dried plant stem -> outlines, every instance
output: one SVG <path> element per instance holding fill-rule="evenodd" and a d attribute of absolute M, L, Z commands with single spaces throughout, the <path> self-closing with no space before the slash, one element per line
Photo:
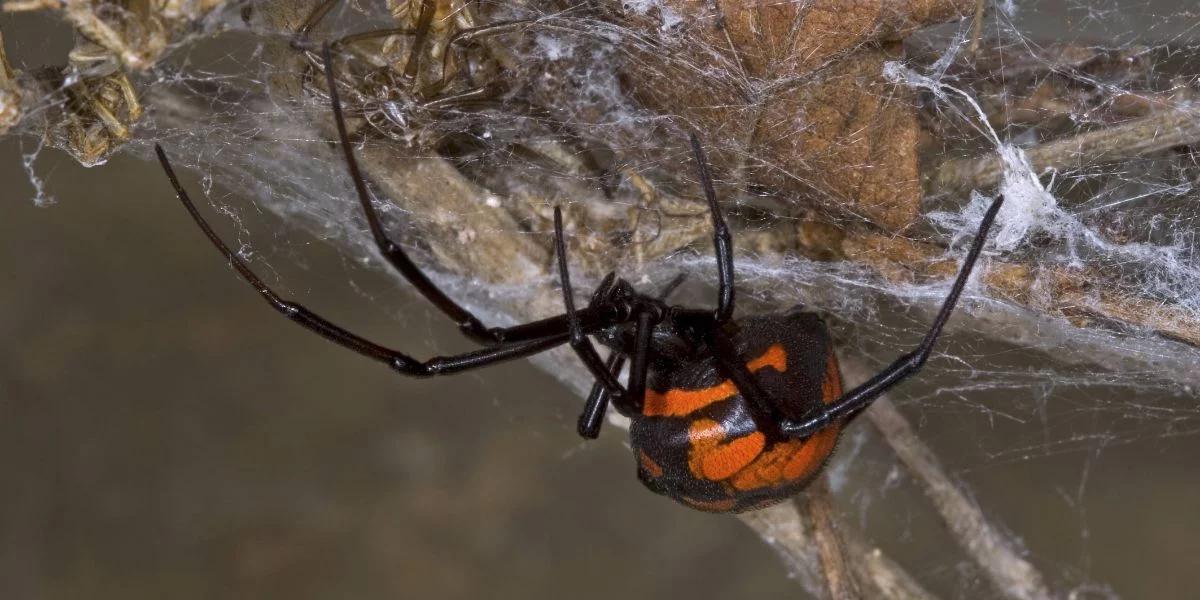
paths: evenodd
<path fill-rule="evenodd" d="M 803 509 L 813 526 L 813 537 L 817 549 L 829 596 L 833 600 L 854 600 L 862 597 L 854 573 L 849 566 L 848 561 L 834 511 L 832 497 L 826 478 L 822 476 L 812 483 L 806 492 L 799 500 L 803 505 Z"/>
<path fill-rule="evenodd" d="M 10 0 L 0 5 L 0 10 L 7 12 L 16 12 L 46 10 L 56 10 L 61 9 L 63 5 L 63 1 L 59 0 Z"/>
<path fill-rule="evenodd" d="M 934 600 L 935 596 L 928 591 L 906 571 L 878 548 L 869 544 L 855 531 L 842 523 L 841 532 L 845 555 L 850 566 L 862 588 L 865 597 L 884 600 Z"/>
<path fill-rule="evenodd" d="M 823 581 L 825 575 L 812 520 L 801 507 L 807 501 L 802 497 L 793 502 L 784 502 L 761 510 L 739 514 L 738 518 L 757 533 L 762 539 L 776 550 L 795 578 L 813 595 L 822 596 L 830 591 Z M 842 555 L 864 597 L 881 600 L 934 600 L 935 596 L 926 590 L 901 566 L 863 538 L 860 532 L 843 522 L 838 522 L 837 526 L 842 544 Z"/>
<path fill-rule="evenodd" d="M 15 78 L 15 74 L 11 67 L 6 56 L 2 32 L 0 32 L 0 135 L 5 133 L 18 122 L 21 114 L 21 101 L 22 95 L 21 90 Z"/>
<path fill-rule="evenodd" d="M 126 34 L 104 18 L 96 3 L 89 0 L 34 0 L 36 1 L 6 2 L 1 9 L 6 12 L 14 12 L 48 10 L 61 10 L 64 19 L 88 39 L 111 53 L 122 64 L 133 69 L 141 70 L 151 67 L 166 48 L 167 38 L 150 35 L 131 43 Z M 161 32 L 163 25 L 160 21 L 146 20 L 143 24 L 148 31 Z M 146 17 L 145 7 L 135 6 L 134 10 L 140 12 L 139 17 Z"/>
<path fill-rule="evenodd" d="M 882 434 L 897 456 L 921 486 L 958 542 L 989 578 L 998 591 L 1015 600 L 1049 600 L 1053 597 L 1040 572 L 1020 555 L 1018 544 L 1004 535 L 985 518 L 981 509 L 949 476 L 931 449 L 921 441 L 907 420 L 886 397 L 880 397 L 865 415 Z M 856 360 L 846 360 L 841 363 L 850 381 L 866 379 L 872 372 Z"/>
<path fill-rule="evenodd" d="M 1200 348 L 1200 323 L 1194 315 L 1180 306 L 1164 304 L 1161 300 L 1138 296 L 1114 286 L 1087 285 L 1107 279 L 1105 274 L 1094 270 L 1059 267 L 1044 267 L 1016 262 L 993 260 L 979 278 L 988 293 L 1039 315 L 1064 319 L 1079 327 L 1103 324 L 1152 333 Z M 819 237 L 820 251 L 834 259 L 851 261 L 869 268 L 884 280 L 894 284 L 953 278 L 958 262 L 945 256 L 945 249 L 937 245 L 895 236 L 863 231 L 851 231 Z M 1103 354 L 1096 354 L 1095 359 L 1104 360 Z M 1189 380 L 1181 373 L 1181 380 Z"/>
<path fill-rule="evenodd" d="M 967 49 L 968 56 L 974 56 L 978 53 L 982 36 L 982 28 L 985 15 L 986 0 L 976 0 L 971 31 L 971 41 Z"/>
<path fill-rule="evenodd" d="M 822 591 L 821 559 L 817 551 L 809 525 L 795 502 L 784 502 L 760 510 L 738 514 L 738 518 L 753 530 L 777 552 L 793 576 L 812 594 L 820 595 Z"/>
<path fill-rule="evenodd" d="M 1111 127 L 1054 140 L 1025 150 L 1036 173 L 1048 170 L 1063 170 L 1088 165 L 1119 161 L 1200 141 L 1200 115 L 1197 110 L 1184 108 L 1168 110 Z M 999 157 L 991 153 L 983 157 L 949 160 L 931 169 L 927 189 L 928 195 L 936 195 L 991 188 L 999 183 L 1003 175 L 1003 165 Z"/>

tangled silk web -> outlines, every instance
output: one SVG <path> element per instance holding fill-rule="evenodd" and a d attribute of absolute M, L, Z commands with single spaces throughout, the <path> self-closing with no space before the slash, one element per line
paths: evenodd
<path fill-rule="evenodd" d="M 743 312 L 804 304 L 827 315 L 845 351 L 880 366 L 918 341 L 990 199 L 1001 192 L 1007 199 L 985 257 L 926 376 L 899 394 L 915 415 L 976 419 L 990 427 L 952 467 L 969 470 L 991 461 L 1042 457 L 1200 430 L 1200 407 L 1190 389 L 1200 381 L 1200 270 L 1195 233 L 1200 222 L 1200 11 L 1185 0 L 990 2 L 976 22 L 974 0 L 762 3 L 606 0 L 595 2 L 438 2 L 433 24 L 414 59 L 419 2 L 347 3 L 336 7 L 293 47 L 290 43 L 308 12 L 289 3 L 217 4 L 140 69 L 124 58 L 50 74 L 27 72 L 18 134 L 36 135 L 94 165 L 125 141 L 87 102 L 121 104 L 120 93 L 73 94 L 71 88 L 122 69 L 139 92 L 145 116 L 126 105 L 108 115 L 128 121 L 130 148 L 145 155 L 149 141 L 160 141 L 177 161 L 366 261 L 377 261 L 334 144 L 318 44 L 340 39 L 335 66 L 375 194 L 387 205 L 388 220 L 447 289 L 494 323 L 512 323 L 559 312 L 549 260 L 549 210 L 561 203 L 569 216 L 573 266 L 583 289 L 612 268 L 647 290 L 683 270 L 691 276 L 677 301 L 709 302 L 715 267 L 685 134 L 697 130 L 709 149 L 738 245 L 737 272 Z M 247 205 L 212 197 L 232 216 L 255 210 Z M 345 38 L 388 27 L 391 35 Z"/>

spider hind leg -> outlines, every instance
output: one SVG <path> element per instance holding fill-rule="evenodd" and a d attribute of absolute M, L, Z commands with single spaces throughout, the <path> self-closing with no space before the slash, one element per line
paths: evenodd
<path fill-rule="evenodd" d="M 887 390 L 919 371 L 928 359 L 943 328 L 951 315 L 981 252 L 989 231 L 1004 200 L 1002 194 L 994 200 L 981 221 L 971 247 L 948 294 L 932 325 L 916 349 L 904 355 L 866 382 L 847 392 L 839 399 L 811 415 L 799 420 L 782 422 L 781 427 L 786 434 L 793 437 L 808 437 L 836 422 L 864 409 Z"/>

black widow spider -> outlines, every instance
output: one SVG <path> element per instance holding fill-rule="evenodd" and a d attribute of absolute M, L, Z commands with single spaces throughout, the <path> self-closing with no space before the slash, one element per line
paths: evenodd
<path fill-rule="evenodd" d="M 713 223 L 719 285 L 716 311 L 670 305 L 638 291 L 610 272 L 594 292 L 587 306 L 576 310 L 566 257 L 561 211 L 554 209 L 555 246 L 565 314 L 508 328 L 490 328 L 436 287 L 384 230 L 351 146 L 335 83 L 329 46 L 323 52 L 331 104 L 345 161 L 373 237 L 383 257 L 427 299 L 458 324 L 464 335 L 487 346 L 481 350 L 421 361 L 353 334 L 298 304 L 280 298 L 214 233 L 180 184 L 162 148 L 156 145 L 157 155 L 180 200 L 210 241 L 275 310 L 304 327 L 353 351 L 386 364 L 403 375 L 420 377 L 451 374 L 531 355 L 568 343 L 596 380 L 579 419 L 578 432 L 585 438 L 596 438 L 608 405 L 631 418 L 631 444 L 637 458 L 640 479 L 652 490 L 704 511 L 722 512 L 761 507 L 786 498 L 810 482 L 831 453 L 842 426 L 886 390 L 918 371 L 928 358 L 967 281 L 1003 198 L 997 197 L 985 214 L 964 263 L 929 331 L 919 345 L 866 382 L 845 393 L 828 330 L 816 315 L 799 310 L 734 319 L 735 286 L 731 235 L 718 205 L 704 152 L 694 134 L 691 144 Z M 607 362 L 601 359 L 589 335 L 613 350 Z M 631 361 L 627 386 L 617 380 L 627 358 Z"/>

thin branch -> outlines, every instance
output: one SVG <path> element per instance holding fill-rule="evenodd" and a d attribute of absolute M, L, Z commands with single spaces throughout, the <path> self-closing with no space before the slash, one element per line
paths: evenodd
<path fill-rule="evenodd" d="M 848 563 L 855 574 L 856 580 L 861 584 L 866 597 L 883 600 L 935 600 L 936 597 L 922 586 L 906 571 L 879 548 L 869 544 L 855 531 L 842 522 L 841 532 Z"/>
<path fill-rule="evenodd" d="M 1200 115 L 1196 110 L 1184 108 L 1168 110 L 1111 127 L 1054 140 L 1025 150 L 1035 172 L 1058 171 L 1096 164 L 1115 162 L 1200 142 Z M 985 156 L 947 161 L 931 169 L 927 189 L 929 195 L 949 194 L 976 189 L 988 189 L 998 185 L 1003 175 L 1003 163 L 993 152 Z"/>
<path fill-rule="evenodd" d="M 1112 280 L 1113 273 L 1097 268 L 1073 268 L 1051 265 L 1045 266 L 992 259 L 979 278 L 987 295 L 1005 301 L 1032 313 L 1025 315 L 1026 327 L 1041 327 L 1051 319 L 1061 320 L 1064 327 L 1098 330 L 1105 328 L 1153 333 L 1165 338 L 1200 348 L 1200 321 L 1195 313 L 1175 304 L 1165 303 L 1160 299 L 1140 296 L 1126 286 L 1102 284 Z M 802 230 L 799 235 L 801 251 L 824 260 L 848 260 L 868 268 L 889 284 L 908 284 L 953 278 L 958 262 L 948 257 L 942 246 L 901 237 L 866 231 L 835 231 L 812 234 Z M 1093 364 L 1116 367 L 1134 359 L 1124 352 L 1113 353 L 1113 348 L 1098 347 L 1086 355 Z M 1008 341 L 1021 341 L 1023 336 L 1009 325 L 998 329 Z M 1194 382 L 1189 374 L 1181 371 L 1177 375 L 1179 382 Z M 817 247 L 805 248 L 805 239 L 813 239 Z M 1034 315 L 1046 317 L 1041 323 L 1031 320 Z M 1087 340 L 1077 339 L 1076 344 L 1086 344 Z"/>
<path fill-rule="evenodd" d="M 968 56 L 974 56 L 978 53 L 982 37 L 982 28 L 985 15 L 986 0 L 976 0 L 971 30 L 971 41 L 966 51 Z"/>
<path fill-rule="evenodd" d="M 793 502 L 784 502 L 761 510 L 739 514 L 738 518 L 753 530 L 777 552 L 794 577 L 814 596 L 824 596 L 830 588 L 824 583 L 825 576 L 812 521 L 799 506 L 807 501 L 802 496 Z M 843 557 L 865 597 L 880 600 L 936 600 L 935 596 L 923 588 L 912 575 L 878 548 L 863 538 L 861 533 L 846 523 L 837 521 L 837 529 L 841 539 Z"/>
<path fill-rule="evenodd" d="M 795 502 L 784 502 L 766 508 L 737 515 L 740 520 L 756 532 L 758 536 L 775 550 L 788 568 L 793 577 L 810 593 L 818 597 L 823 595 L 824 588 L 821 561 L 808 523 Z"/>
<path fill-rule="evenodd" d="M 833 600 L 854 600 L 862 597 L 854 573 L 850 567 L 835 515 L 832 497 L 825 477 L 821 476 L 811 484 L 806 492 L 799 500 L 803 504 L 803 509 L 813 526 L 815 544 L 817 549 L 829 596 Z"/>
<path fill-rule="evenodd" d="M 0 136 L 5 133 L 19 121 L 22 112 L 21 107 L 22 93 L 6 55 L 3 36 L 0 31 Z"/>

